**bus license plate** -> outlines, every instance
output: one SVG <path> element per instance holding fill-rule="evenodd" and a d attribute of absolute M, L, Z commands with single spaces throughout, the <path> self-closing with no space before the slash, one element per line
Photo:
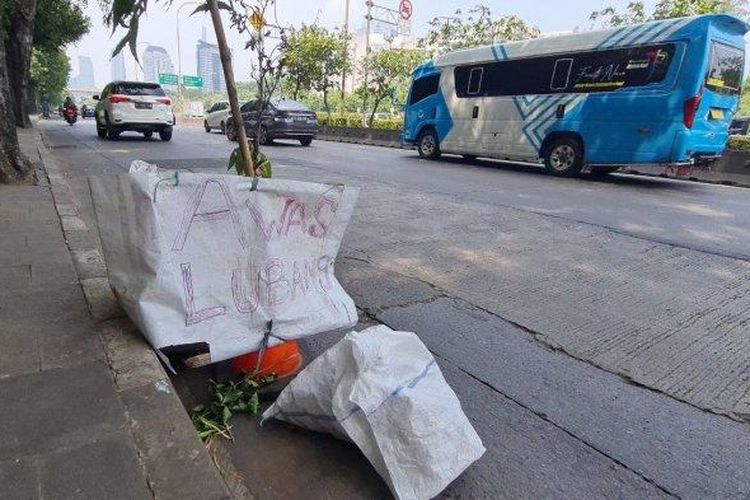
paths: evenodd
<path fill-rule="evenodd" d="M 723 120 L 724 118 L 724 114 L 723 110 L 714 108 L 710 108 L 710 118 L 713 120 Z"/>

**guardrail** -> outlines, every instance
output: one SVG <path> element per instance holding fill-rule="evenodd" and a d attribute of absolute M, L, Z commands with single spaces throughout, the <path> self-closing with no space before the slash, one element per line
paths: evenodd
<path fill-rule="evenodd" d="M 407 149 L 411 149 L 411 146 L 402 146 L 399 139 L 400 131 L 357 127 L 321 127 L 316 139 L 340 142 L 362 144 Z"/>

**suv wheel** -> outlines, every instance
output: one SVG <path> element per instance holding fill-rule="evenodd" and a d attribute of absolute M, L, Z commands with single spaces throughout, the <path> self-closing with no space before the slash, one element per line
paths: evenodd
<path fill-rule="evenodd" d="M 220 124 L 220 129 L 222 134 L 226 135 L 227 130 L 226 125 L 224 121 L 223 120 Z"/>
<path fill-rule="evenodd" d="M 207 120 L 204 120 L 204 128 L 207 133 L 210 133 L 211 131 L 211 127 L 208 125 Z"/>
<path fill-rule="evenodd" d="M 299 141 L 302 146 L 309 146 L 312 142 L 313 138 L 309 137 L 304 137 L 306 138 L 301 138 Z"/>
<path fill-rule="evenodd" d="M 581 145 L 579 141 L 571 137 L 563 137 L 554 140 L 547 148 L 545 158 L 545 166 L 548 172 L 557 176 L 573 176 L 579 173 L 583 166 L 583 153 Z"/>
<path fill-rule="evenodd" d="M 99 125 L 98 120 L 97 120 L 96 124 L 96 128 L 97 134 L 100 139 L 106 139 L 107 137 L 107 130 L 106 126 L 103 127 Z"/>
<path fill-rule="evenodd" d="M 431 128 L 425 129 L 427 130 L 422 131 L 417 141 L 417 147 L 420 158 L 434 160 L 439 158 L 441 155 L 438 139 L 435 130 Z"/>
<path fill-rule="evenodd" d="M 172 130 L 170 129 L 164 129 L 159 131 L 159 136 L 162 141 L 170 141 L 172 137 Z"/>

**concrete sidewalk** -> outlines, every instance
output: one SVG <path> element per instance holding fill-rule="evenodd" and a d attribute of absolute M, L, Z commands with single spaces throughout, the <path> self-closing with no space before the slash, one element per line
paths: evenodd
<path fill-rule="evenodd" d="M 40 182 L 37 186 L 0 186 L 0 365 L 0 400 L 4 404 L 0 417 L 0 497 L 4 499 L 27 498 L 144 499 L 154 498 L 205 499 L 230 498 L 225 484 L 197 436 L 171 384 L 154 355 L 118 309 L 109 290 L 102 261 L 91 242 L 96 238 L 81 220 L 64 177 L 49 158 L 36 130 L 19 130 L 23 152 L 38 165 Z"/>

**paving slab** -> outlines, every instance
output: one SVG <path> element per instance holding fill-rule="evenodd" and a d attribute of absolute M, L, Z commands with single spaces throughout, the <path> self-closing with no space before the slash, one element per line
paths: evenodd
<path fill-rule="evenodd" d="M 36 457 L 25 457 L 3 461 L 0 461 L 0 492 L 2 493 L 4 500 L 37 500 L 41 498 L 40 493 L 40 466 Z"/>
<path fill-rule="evenodd" d="M 52 451 L 66 447 L 73 447 L 84 441 L 108 434 L 124 427 L 125 421 L 122 408 L 112 385 L 111 375 L 106 365 L 100 362 L 94 362 L 66 369 L 51 370 L 0 380 L 0 396 L 4 409 L 0 416 L 0 460 L 6 460 L 32 454 Z"/>
<path fill-rule="evenodd" d="M 40 481 L 41 498 L 53 498 L 62 500 L 73 499 L 143 500 L 152 499 L 153 495 L 144 479 L 142 471 L 138 466 L 139 462 L 136 449 L 129 434 L 125 431 L 111 433 L 86 445 L 61 451 L 46 456 L 43 462 Z"/>

